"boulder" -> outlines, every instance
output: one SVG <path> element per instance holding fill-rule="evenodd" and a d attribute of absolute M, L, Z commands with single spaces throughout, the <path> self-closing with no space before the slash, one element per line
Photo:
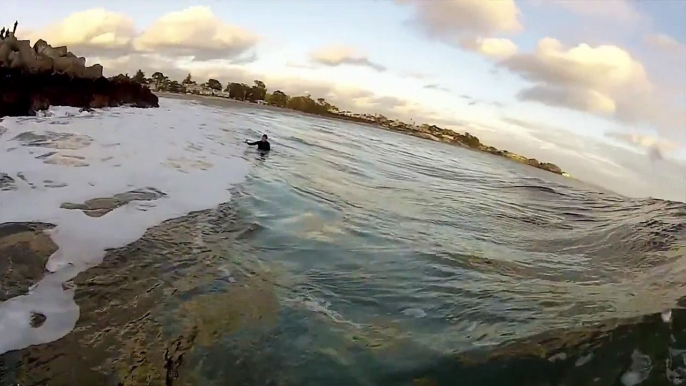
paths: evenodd
<path fill-rule="evenodd" d="M 35 115 L 39 111 L 44 111 L 49 109 L 50 105 L 50 101 L 45 97 L 39 94 L 35 94 L 37 95 L 32 95 L 31 100 L 31 107 L 28 115 Z"/>
<path fill-rule="evenodd" d="M 66 73 L 72 69 L 76 61 L 76 57 L 58 57 L 54 59 L 54 71 L 58 73 Z"/>
<path fill-rule="evenodd" d="M 1 40 L 0 45 L 0 67 L 1 67 L 8 61 L 8 57 L 9 55 L 12 51 L 9 44 L 8 44 Z"/>
<path fill-rule="evenodd" d="M 109 106 L 110 102 L 109 96 L 100 94 L 95 94 L 91 100 L 89 104 L 89 108 L 93 109 L 94 108 L 104 108 Z"/>
<path fill-rule="evenodd" d="M 20 69 L 24 67 L 24 63 L 21 57 L 17 51 L 11 51 L 8 57 L 9 67 L 9 68 L 16 69 Z"/>
<path fill-rule="evenodd" d="M 558 174 L 563 174 L 563 172 L 560 167 L 554 164 L 550 163 L 541 163 L 538 167 L 538 168 L 552 172 Z"/>
<path fill-rule="evenodd" d="M 81 77 L 88 79 L 95 79 L 99 78 L 103 76 L 103 68 L 100 64 L 96 64 L 91 66 L 83 68 Z"/>
<path fill-rule="evenodd" d="M 57 250 L 57 246 L 44 231 L 54 228 L 53 224 L 39 223 L 2 223 L 0 227 L 0 301 L 4 301 L 12 297 L 27 293 L 30 287 L 41 279 L 45 272 L 45 265 L 50 256 Z"/>
<path fill-rule="evenodd" d="M 38 54 L 43 53 L 46 48 L 49 47 L 49 46 L 46 41 L 42 40 L 44 39 L 39 39 L 34 45 L 34 47 L 33 47 L 36 54 Z"/>
<path fill-rule="evenodd" d="M 36 54 L 43 54 L 49 57 L 55 59 L 53 58 L 63 57 L 67 55 L 68 51 L 66 46 L 53 47 L 48 44 L 44 40 L 40 39 L 34 45 L 34 50 Z"/>

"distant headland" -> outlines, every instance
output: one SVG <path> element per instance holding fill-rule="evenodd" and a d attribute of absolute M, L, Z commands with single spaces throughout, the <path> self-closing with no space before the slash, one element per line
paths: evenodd
<path fill-rule="evenodd" d="M 17 40 L 15 35 L 18 23 L 16 21 L 13 29 L 5 28 L 0 29 L 0 118 L 7 116 L 21 116 L 34 115 L 39 111 L 48 109 L 51 105 L 76 107 L 86 109 L 126 105 L 136 107 L 159 107 L 158 98 L 146 87 L 123 77 L 103 78 L 103 66 L 97 64 L 86 67 L 86 59 L 72 54 L 65 46 L 53 47 L 43 40 L 37 40 L 32 48 L 29 40 Z"/>

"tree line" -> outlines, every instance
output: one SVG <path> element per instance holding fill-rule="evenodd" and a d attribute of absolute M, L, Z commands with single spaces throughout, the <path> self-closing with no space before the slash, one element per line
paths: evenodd
<path fill-rule="evenodd" d="M 206 82 L 198 85 L 190 73 L 180 82 L 172 80 L 161 72 L 155 72 L 149 79 L 140 68 L 131 79 L 136 82 L 141 84 L 154 85 L 157 90 L 166 92 L 177 93 L 195 92 L 198 88 L 207 90 L 222 91 L 231 99 L 256 103 L 260 101 L 273 106 L 291 109 L 321 115 L 340 114 L 338 107 L 329 103 L 324 98 L 312 99 L 311 95 L 297 96 L 290 96 L 279 89 L 269 93 L 265 83 L 260 80 L 254 80 L 253 85 L 235 82 L 230 82 L 224 87 L 218 79 L 210 79 Z"/>

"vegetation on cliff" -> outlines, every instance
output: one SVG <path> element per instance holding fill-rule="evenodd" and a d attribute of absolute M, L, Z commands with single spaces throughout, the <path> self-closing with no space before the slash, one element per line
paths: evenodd
<path fill-rule="evenodd" d="M 310 95 L 298 96 L 290 96 L 279 89 L 269 93 L 265 83 L 256 79 L 253 86 L 242 83 L 229 82 L 223 90 L 221 82 L 215 79 L 210 79 L 202 84 L 197 84 L 189 73 L 181 83 L 171 80 L 161 72 L 155 72 L 151 78 L 146 78 L 143 71 L 139 70 L 131 80 L 144 84 L 150 85 L 154 90 L 166 92 L 214 96 L 290 109 L 306 113 L 332 118 L 352 121 L 380 126 L 388 130 L 399 132 L 434 141 L 443 142 L 466 147 L 506 158 L 557 174 L 566 175 L 557 165 L 522 156 L 511 152 L 482 144 L 479 138 L 469 133 L 462 134 L 455 131 L 428 124 L 416 125 L 390 119 L 380 114 L 359 114 L 341 110 L 322 98 L 313 99 Z"/>

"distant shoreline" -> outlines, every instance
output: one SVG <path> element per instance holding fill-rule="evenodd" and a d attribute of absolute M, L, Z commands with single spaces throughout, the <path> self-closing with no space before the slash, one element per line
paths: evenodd
<path fill-rule="evenodd" d="M 528 158 L 521 155 L 481 144 L 476 137 L 446 129 L 442 129 L 436 126 L 429 126 L 427 131 L 408 130 L 407 128 L 399 128 L 387 127 L 378 123 L 359 118 L 342 116 L 337 114 L 320 115 L 297 110 L 264 104 L 260 104 L 215 96 L 164 92 L 155 92 L 157 96 L 187 100 L 201 100 L 218 102 L 222 105 L 234 107 L 256 108 L 281 112 L 288 112 L 327 119 L 357 123 L 384 130 L 408 135 L 418 138 L 445 143 L 506 158 L 519 163 L 567 177 L 571 177 L 556 165 Z M 475 140 L 474 144 L 464 142 Z"/>

